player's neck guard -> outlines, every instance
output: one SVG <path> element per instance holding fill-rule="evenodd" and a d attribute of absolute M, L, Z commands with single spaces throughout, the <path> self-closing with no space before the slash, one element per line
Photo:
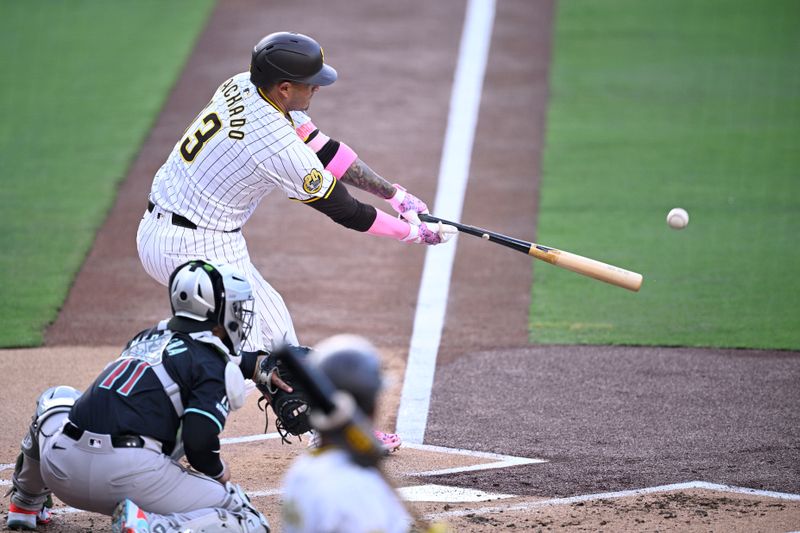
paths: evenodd
<path fill-rule="evenodd" d="M 194 333 L 206 331 L 211 331 L 216 324 L 209 320 L 201 321 L 179 316 L 173 316 L 167 323 L 167 327 L 170 331 L 185 333 Z"/>

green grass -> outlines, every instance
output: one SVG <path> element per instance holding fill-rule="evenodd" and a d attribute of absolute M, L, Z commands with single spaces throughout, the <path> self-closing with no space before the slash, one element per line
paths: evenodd
<path fill-rule="evenodd" d="M 0 69 L 4 73 L 0 93 L 4 112 L 0 127 L 0 178 L 3 184 L 0 199 L 0 269 L 5 273 L 0 288 L 0 347 L 40 345 L 44 327 L 53 320 L 113 200 L 117 188 L 159 111 L 212 7 L 212 0 L 189 0 L 124 2 L 101 0 L 33 2 L 18 0 L 0 2 Z"/>
<path fill-rule="evenodd" d="M 530 324 L 531 342 L 707 346 L 800 349 L 800 24 L 800 4 L 794 0 L 754 2 L 747 0 L 569 0 L 558 3 L 537 241 L 643 273 L 645 282 L 640 293 L 633 293 L 537 262 L 534 267 Z M 680 206 L 688 210 L 691 224 L 683 231 L 670 230 L 664 220 L 669 208 Z"/>

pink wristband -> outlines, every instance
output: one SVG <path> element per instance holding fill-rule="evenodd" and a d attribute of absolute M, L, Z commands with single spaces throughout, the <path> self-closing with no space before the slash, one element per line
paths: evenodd
<path fill-rule="evenodd" d="M 372 225 L 367 231 L 367 233 L 378 236 L 392 237 L 398 240 L 403 240 L 409 235 L 411 228 L 410 224 L 398 218 L 396 218 L 376 208 L 377 215 L 375 220 Z"/>
<path fill-rule="evenodd" d="M 297 135 L 305 142 L 309 135 L 316 129 L 317 129 L 313 122 L 309 121 L 297 127 L 296 130 Z"/>

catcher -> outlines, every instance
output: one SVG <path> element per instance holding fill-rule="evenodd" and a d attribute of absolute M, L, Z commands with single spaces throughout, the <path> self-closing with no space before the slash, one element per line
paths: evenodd
<path fill-rule="evenodd" d="M 109 363 L 83 395 L 71 387 L 54 387 L 41 395 L 13 475 L 7 524 L 10 528 L 35 529 L 38 522 L 47 520 L 51 493 L 75 508 L 111 515 L 113 532 L 159 532 L 196 531 L 269 532 L 268 520 L 252 506 L 242 488 L 230 481 L 232 475 L 220 455 L 219 433 L 223 430 L 229 412 L 242 406 L 245 396 L 245 376 L 260 380 L 259 354 L 239 352 L 252 327 L 252 290 L 245 278 L 230 267 L 195 259 L 179 266 L 171 276 L 168 284 L 173 317 L 134 336 L 116 360 Z M 293 390 L 272 373 L 270 387 Z M 177 462 L 185 455 L 191 470 Z"/>

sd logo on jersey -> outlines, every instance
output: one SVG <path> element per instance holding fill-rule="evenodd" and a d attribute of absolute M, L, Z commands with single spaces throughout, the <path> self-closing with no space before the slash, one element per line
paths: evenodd
<path fill-rule="evenodd" d="M 304 177 L 303 184 L 303 188 L 306 193 L 313 194 L 319 192 L 322 187 L 323 180 L 323 176 L 321 172 L 316 169 L 312 169 L 312 171 Z"/>

